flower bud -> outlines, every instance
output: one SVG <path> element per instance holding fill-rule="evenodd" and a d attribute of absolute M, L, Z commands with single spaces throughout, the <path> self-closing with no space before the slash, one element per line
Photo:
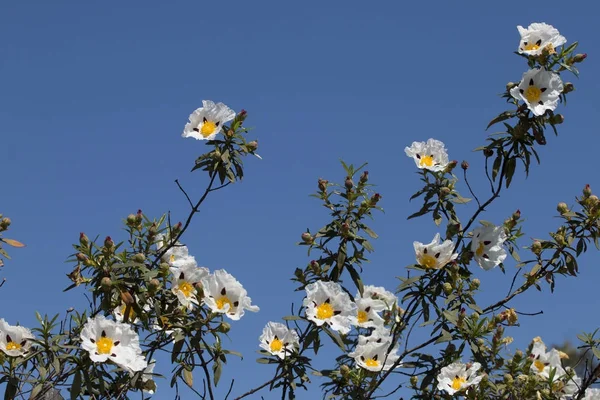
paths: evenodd
<path fill-rule="evenodd" d="M 508 385 L 512 384 L 514 382 L 514 378 L 509 374 L 505 374 L 503 378 L 504 382 Z"/>
<path fill-rule="evenodd" d="M 492 156 L 493 156 L 494 152 L 492 151 L 494 150 L 488 149 L 487 148 L 483 150 L 483 153 L 486 158 L 488 158 Z"/>
<path fill-rule="evenodd" d="M 467 170 L 469 167 L 469 163 L 465 160 L 463 160 L 461 164 L 461 168 L 464 170 Z"/>
<path fill-rule="evenodd" d="M 442 187 L 440 190 L 440 195 L 442 196 L 446 196 L 450 194 L 451 193 L 451 189 L 447 187 Z"/>
<path fill-rule="evenodd" d="M 86 246 L 89 244 L 89 240 L 85 233 L 81 232 L 80 235 L 80 244 L 85 247 Z"/>
<path fill-rule="evenodd" d="M 141 253 L 139 253 L 135 255 L 134 254 L 133 261 L 139 263 L 143 263 L 146 259 L 145 255 Z"/>
<path fill-rule="evenodd" d="M 235 136 L 234 135 L 234 131 L 230 129 L 226 132 L 226 136 L 231 137 Z"/>
<path fill-rule="evenodd" d="M 459 161 L 453 160 L 448 163 L 445 169 L 446 174 L 447 173 L 451 173 L 453 169 L 457 166 L 458 162 Z"/>
<path fill-rule="evenodd" d="M 599 200 L 598 196 L 594 195 L 592 195 L 587 199 L 587 203 L 590 207 L 594 207 L 599 204 Z"/>
<path fill-rule="evenodd" d="M 123 303 L 127 305 L 131 305 L 135 303 L 133 296 L 127 291 L 120 291 L 120 297 Z"/>
<path fill-rule="evenodd" d="M 574 86 L 571 82 L 567 82 L 566 84 L 565 82 L 563 89 L 563 93 L 566 94 L 571 92 L 576 89 L 574 87 Z"/>
<path fill-rule="evenodd" d="M 76 255 L 76 259 L 81 262 L 85 262 L 87 259 L 87 257 L 82 253 L 77 253 Z"/>
<path fill-rule="evenodd" d="M 107 249 L 110 249 L 114 247 L 114 243 L 111 237 L 109 236 L 108 236 L 105 238 L 104 245 Z"/>
<path fill-rule="evenodd" d="M 557 206 L 557 210 L 560 214 L 564 214 L 568 212 L 569 210 L 569 209 L 566 203 L 562 202 L 559 202 Z"/>
<path fill-rule="evenodd" d="M 518 221 L 521 217 L 521 213 L 519 209 L 515 211 L 512 215 L 512 219 L 516 221 Z"/>
<path fill-rule="evenodd" d="M 413 376 L 410 377 L 410 383 L 412 387 L 416 387 L 416 386 L 418 382 L 418 377 L 413 375 Z"/>
<path fill-rule="evenodd" d="M 587 54 L 585 53 L 581 54 L 580 52 L 580 54 L 576 54 L 573 58 L 573 62 L 576 63 L 580 63 L 584 61 L 587 57 Z"/>
<path fill-rule="evenodd" d="M 7 217 L 4 217 L 0 222 L 0 227 L 5 230 L 11 225 L 11 219 Z"/>
<path fill-rule="evenodd" d="M 256 151 L 258 148 L 258 142 L 257 140 L 253 140 L 246 145 L 249 151 Z"/>
<path fill-rule="evenodd" d="M 369 172 L 368 171 L 364 171 L 361 175 L 359 181 L 361 184 L 365 184 L 368 180 L 368 176 Z"/>
<path fill-rule="evenodd" d="M 135 217 L 136 217 L 138 223 L 141 223 L 143 218 L 143 213 L 141 209 L 138 209 L 138 210 Z"/>
<path fill-rule="evenodd" d="M 561 114 L 555 114 L 554 116 L 550 118 L 549 122 L 553 125 L 563 124 L 561 123 L 563 123 L 565 119 L 563 115 Z"/>
<path fill-rule="evenodd" d="M 148 284 L 148 288 L 151 293 L 154 293 L 160 288 L 161 284 L 159 280 L 154 278 L 155 279 L 150 280 L 150 281 Z"/>
<path fill-rule="evenodd" d="M 372 205 L 376 205 L 381 198 L 381 195 L 379 193 L 375 193 L 370 199 L 370 201 Z"/>
<path fill-rule="evenodd" d="M 328 184 L 328 180 L 323 179 L 319 178 L 318 183 L 318 188 L 323 192 L 325 192 L 327 189 Z"/>
<path fill-rule="evenodd" d="M 155 237 L 158 233 L 158 229 L 155 223 L 153 223 L 148 230 L 148 237 L 151 238 Z"/>
<path fill-rule="evenodd" d="M 182 229 L 182 222 L 178 222 L 177 224 L 171 227 L 171 233 L 172 237 L 174 237 L 179 234 Z"/>
<path fill-rule="evenodd" d="M 347 190 L 351 190 L 353 188 L 354 184 L 351 178 L 349 177 L 347 177 L 345 181 L 345 186 Z"/>
<path fill-rule="evenodd" d="M 164 262 L 159 265 L 160 272 L 162 276 L 166 276 L 169 274 L 170 270 L 170 266 L 168 263 Z"/>
<path fill-rule="evenodd" d="M 320 266 L 318 262 L 314 260 L 313 259 L 310 263 L 310 266 L 312 271 L 315 275 L 319 275 L 322 271 Z"/>
<path fill-rule="evenodd" d="M 472 290 L 475 290 L 479 288 L 480 286 L 480 280 L 476 278 L 472 280 L 470 285 Z"/>
<path fill-rule="evenodd" d="M 313 239 L 312 235 L 308 232 L 303 232 L 301 236 L 301 240 L 302 239 L 304 243 L 308 244 L 312 244 L 314 239 Z"/>
<path fill-rule="evenodd" d="M 451 284 L 447 282 L 446 281 L 443 285 L 443 290 L 446 295 L 450 295 L 451 294 L 453 289 Z"/>
<path fill-rule="evenodd" d="M 592 193 L 592 192 L 591 188 L 589 184 L 586 184 L 586 185 L 583 190 L 583 194 L 585 198 L 588 198 Z"/>
<path fill-rule="evenodd" d="M 510 90 L 519 85 L 517 84 L 519 83 L 512 82 L 508 82 L 506 85 L 506 91 L 509 92 L 510 92 Z"/>
<path fill-rule="evenodd" d="M 126 220 L 127 224 L 131 226 L 132 226 L 137 224 L 137 220 L 136 215 L 133 214 L 129 214 Z"/>
<path fill-rule="evenodd" d="M 228 323 L 223 321 L 217 328 L 217 332 L 223 333 L 227 333 L 230 331 L 231 327 L 232 326 Z"/>
<path fill-rule="evenodd" d="M 536 240 L 532 243 L 531 250 L 534 254 L 538 255 L 541 253 L 542 249 L 542 245 L 540 241 Z"/>
<path fill-rule="evenodd" d="M 350 373 L 351 370 L 350 369 L 347 365 L 342 365 L 340 368 L 340 375 L 341 373 L 342 377 L 347 378 Z"/>
<path fill-rule="evenodd" d="M 112 284 L 112 282 L 110 278 L 108 277 L 103 277 L 101 281 L 101 286 L 104 291 L 110 291 Z"/>

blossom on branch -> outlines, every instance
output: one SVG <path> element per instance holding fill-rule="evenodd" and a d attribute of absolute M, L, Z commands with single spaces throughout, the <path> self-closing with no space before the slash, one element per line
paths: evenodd
<path fill-rule="evenodd" d="M 566 43 L 566 38 L 560 34 L 558 30 L 551 25 L 544 23 L 532 23 L 526 28 L 517 25 L 517 28 L 521 37 L 518 50 L 519 53 L 533 56 L 540 55 L 545 49 L 548 54 L 555 53 L 555 48 Z"/>
<path fill-rule="evenodd" d="M 4 319 L 0 319 L 0 350 L 10 357 L 26 356 L 28 354 L 33 342 L 34 336 L 29 329 L 21 326 L 13 326 L 8 324 Z"/>
<path fill-rule="evenodd" d="M 385 288 L 372 285 L 365 285 L 363 288 L 363 293 L 362 298 L 367 299 L 379 300 L 383 302 L 386 306 L 386 310 L 392 310 L 394 306 L 399 302 L 395 294 L 391 292 L 386 290 Z"/>
<path fill-rule="evenodd" d="M 357 366 L 367 370 L 376 372 L 381 371 L 386 371 L 392 368 L 399 358 L 397 353 L 398 345 L 394 346 L 388 354 L 388 350 L 391 343 L 391 338 L 389 341 L 385 340 L 381 340 L 380 342 L 368 342 L 361 344 L 359 343 L 353 352 L 349 353 L 348 356 L 354 358 L 357 364 Z"/>
<path fill-rule="evenodd" d="M 449 162 L 448 156 L 443 142 L 431 138 L 426 142 L 413 142 L 411 146 L 405 148 L 405 153 L 408 157 L 412 157 L 419 169 L 427 169 L 435 172 L 444 170 Z"/>
<path fill-rule="evenodd" d="M 357 315 L 357 305 L 351 301 L 350 297 L 337 282 L 325 282 L 320 280 L 306 286 L 305 288 L 307 295 L 303 302 L 307 318 L 312 321 L 318 326 L 328 324 L 333 330 L 338 331 L 343 334 L 347 334 L 350 330 L 351 322 L 350 318 Z"/>
<path fill-rule="evenodd" d="M 217 134 L 221 132 L 224 124 L 234 119 L 236 113 L 223 103 L 215 103 L 209 100 L 202 100 L 203 107 L 196 109 L 189 117 L 189 122 L 185 125 L 182 137 L 192 137 L 198 140 L 213 140 Z"/>
<path fill-rule="evenodd" d="M 536 374 L 546 378 L 550 376 L 552 370 L 555 370 L 555 377 L 559 377 L 564 374 L 564 370 L 561 365 L 561 359 L 559 350 L 553 349 L 547 353 L 546 346 L 541 339 L 538 337 L 533 340 L 533 346 L 529 356 L 532 362 L 530 370 Z"/>
<path fill-rule="evenodd" d="M 477 263 L 485 270 L 490 270 L 503 262 L 507 256 L 506 250 L 503 248 L 503 244 L 507 237 L 503 226 L 495 226 L 482 226 L 474 229 L 471 245 L 471 250 Z"/>
<path fill-rule="evenodd" d="M 445 390 L 448 394 L 453 395 L 457 392 L 467 388 L 467 387 L 479 384 L 484 375 L 476 375 L 477 371 L 481 368 L 480 364 L 476 362 L 475 363 L 466 365 L 460 362 L 455 362 L 441 369 L 441 370 L 437 378 L 438 382 L 437 386 L 438 390 Z"/>
<path fill-rule="evenodd" d="M 260 343 L 260 347 L 272 354 L 277 356 L 283 360 L 288 355 L 294 352 L 299 346 L 299 337 L 296 331 L 292 329 L 290 330 L 285 324 L 274 322 L 268 322 L 264 328 L 262 334 L 259 338 Z"/>
<path fill-rule="evenodd" d="M 547 110 L 555 110 L 558 104 L 559 97 L 563 90 L 563 83 L 559 75 L 553 72 L 540 68 L 536 68 L 525 72 L 519 84 L 510 90 L 510 93 L 515 99 L 524 101 L 535 116 L 539 116 L 544 115 Z"/>
<path fill-rule="evenodd" d="M 178 267 L 171 267 L 170 270 L 173 275 L 171 280 L 172 286 L 172 291 L 177 297 L 181 305 L 190 310 L 195 306 L 199 304 L 196 294 L 196 284 L 200 283 L 202 279 L 209 275 L 209 270 L 204 267 L 197 267 L 194 257 L 187 257 L 185 263 L 180 263 Z"/>
<path fill-rule="evenodd" d="M 446 240 L 440 244 L 440 235 L 438 232 L 431 243 L 425 244 L 415 241 L 413 244 L 416 255 L 417 263 L 423 267 L 429 269 L 440 269 L 458 257 L 458 254 L 453 252 L 454 248 L 454 244 L 451 240 Z"/>
<path fill-rule="evenodd" d="M 238 320 L 245 314 L 245 310 L 255 312 L 259 312 L 259 307 L 251 304 L 251 298 L 247 296 L 247 292 L 240 283 L 231 275 L 224 270 L 218 270 L 201 280 L 204 291 L 204 302 L 213 312 L 222 313 L 232 320 Z"/>
<path fill-rule="evenodd" d="M 90 359 L 95 362 L 105 362 L 109 360 L 129 371 L 140 371 L 147 367 L 147 363 L 142 353 L 139 343 L 139 337 L 129 324 L 107 320 L 103 315 L 99 315 L 94 318 L 89 318 L 85 324 L 80 334 L 81 342 L 81 346 L 84 350 L 88 351 Z"/>

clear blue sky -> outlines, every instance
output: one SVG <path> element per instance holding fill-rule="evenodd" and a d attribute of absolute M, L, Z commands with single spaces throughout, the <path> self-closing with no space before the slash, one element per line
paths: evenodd
<path fill-rule="evenodd" d="M 556 227 L 555 208 L 560 200 L 571 204 L 587 182 L 600 191 L 596 148 L 600 143 L 595 122 L 600 108 L 597 16 L 600 10 L 595 3 L 533 2 L 260 2 L 140 1 L 116 2 L 39 1 L 3 2 L 0 6 L 0 211 L 13 219 L 10 236 L 25 242 L 28 248 L 10 251 L 14 257 L 0 273 L 8 280 L 0 291 L 1 317 L 30 327 L 35 324 L 34 312 L 55 313 L 86 304 L 81 291 L 61 294 L 72 266 L 64 263 L 80 233 L 121 238 L 121 219 L 140 208 L 151 217 L 171 210 L 177 220 L 187 215 L 186 202 L 173 182 L 176 177 L 197 198 L 207 181 L 201 173 L 188 173 L 196 157 L 206 149 L 201 142 L 179 137 L 189 114 L 205 99 L 224 102 L 235 110 L 248 109 L 263 160 L 247 159 L 246 180 L 210 197 L 187 235 L 187 244 L 199 263 L 213 269 L 224 268 L 238 277 L 261 310 L 233 324 L 230 347 L 246 354 L 242 362 L 230 362 L 219 389 L 226 390 L 231 377 L 236 376 L 235 394 L 271 377 L 271 367 L 255 364 L 257 340 L 265 323 L 289 313 L 290 302 L 302 300 L 289 280 L 295 268 L 307 263 L 305 249 L 294 246 L 304 228 L 318 229 L 328 220 L 324 208 L 307 195 L 315 190 L 317 178 L 343 179 L 338 159 L 359 164 L 368 160 L 371 178 L 383 196 L 384 215 L 378 215 L 372 228 L 380 234 L 364 282 L 388 287 L 414 260 L 412 241 L 429 242 L 437 230 L 428 219 L 405 220 L 421 204 L 407 200 L 420 187 L 413 163 L 402 151 L 410 142 L 434 137 L 445 142 L 452 160 L 469 159 L 475 189 L 482 193 L 487 189 L 480 172 L 482 159 L 470 150 L 484 143 L 486 122 L 506 108 L 499 96 L 507 82 L 519 80 L 527 65 L 513 53 L 520 39 L 515 26 L 538 22 L 553 23 L 570 42 L 577 40 L 589 57 L 581 67 L 581 80 L 565 75 L 578 89 L 559 110 L 567 117 L 558 138 L 548 133 L 548 145 L 540 149 L 543 165 L 533 168 L 529 180 L 518 178 L 484 218 L 499 223 L 518 207 L 527 221 L 523 245 Z M 600 325 L 593 297 L 600 274 L 596 252 L 581 258 L 581 276 L 577 279 L 558 278 L 556 294 L 532 293 L 513 302 L 520 312 L 544 311 L 543 315 L 522 320 L 522 328 L 508 330 L 516 339 L 512 348 L 525 347 L 533 336 L 541 335 L 547 343 L 558 342 Z M 507 290 L 508 280 L 498 268 L 486 273 L 472 266 L 482 281 L 482 306 Z M 158 390 L 165 390 L 169 381 L 161 380 Z"/>

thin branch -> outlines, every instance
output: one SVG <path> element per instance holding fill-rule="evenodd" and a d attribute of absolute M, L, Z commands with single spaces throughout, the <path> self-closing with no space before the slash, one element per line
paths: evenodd
<path fill-rule="evenodd" d="M 481 206 L 481 204 L 478 198 L 472 189 L 470 184 L 467 178 L 467 169 L 463 169 L 464 176 L 464 180 L 468 188 L 471 195 L 473 196 L 477 203 L 480 208 Z"/>
<path fill-rule="evenodd" d="M 282 373 L 281 373 L 270 380 L 259 386 L 253 389 L 252 389 L 238 397 L 237 397 L 233 400 L 239 400 L 248 396 L 256 392 L 273 383 L 282 377 L 283 377 L 284 373 L 283 371 Z"/>
<path fill-rule="evenodd" d="M 194 207 L 193 203 L 190 198 L 186 191 L 183 188 L 180 184 L 178 180 L 179 179 L 175 179 L 175 182 L 181 191 L 182 191 L 186 198 L 191 208 L 193 209 Z"/>

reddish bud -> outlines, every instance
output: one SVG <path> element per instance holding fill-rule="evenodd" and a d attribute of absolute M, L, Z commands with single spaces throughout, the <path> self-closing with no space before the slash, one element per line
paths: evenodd
<path fill-rule="evenodd" d="M 85 233 L 81 232 L 80 235 L 80 244 L 83 246 L 87 246 L 89 244 L 89 240 Z"/>
<path fill-rule="evenodd" d="M 575 63 L 579 63 L 584 61 L 587 57 L 587 54 L 585 53 L 581 54 L 580 52 L 580 54 L 576 54 L 573 58 L 573 62 Z"/>
<path fill-rule="evenodd" d="M 465 160 L 463 160 L 461 164 L 461 168 L 464 170 L 467 170 L 469 167 L 469 163 Z"/>
<path fill-rule="evenodd" d="M 368 176 L 369 172 L 368 171 L 364 171 L 363 174 L 361 174 L 359 182 L 362 184 L 366 183 L 368 180 Z"/>
<path fill-rule="evenodd" d="M 592 193 L 592 192 L 591 188 L 589 184 L 585 184 L 587 185 L 584 187 L 583 194 L 585 198 L 589 197 Z"/>

